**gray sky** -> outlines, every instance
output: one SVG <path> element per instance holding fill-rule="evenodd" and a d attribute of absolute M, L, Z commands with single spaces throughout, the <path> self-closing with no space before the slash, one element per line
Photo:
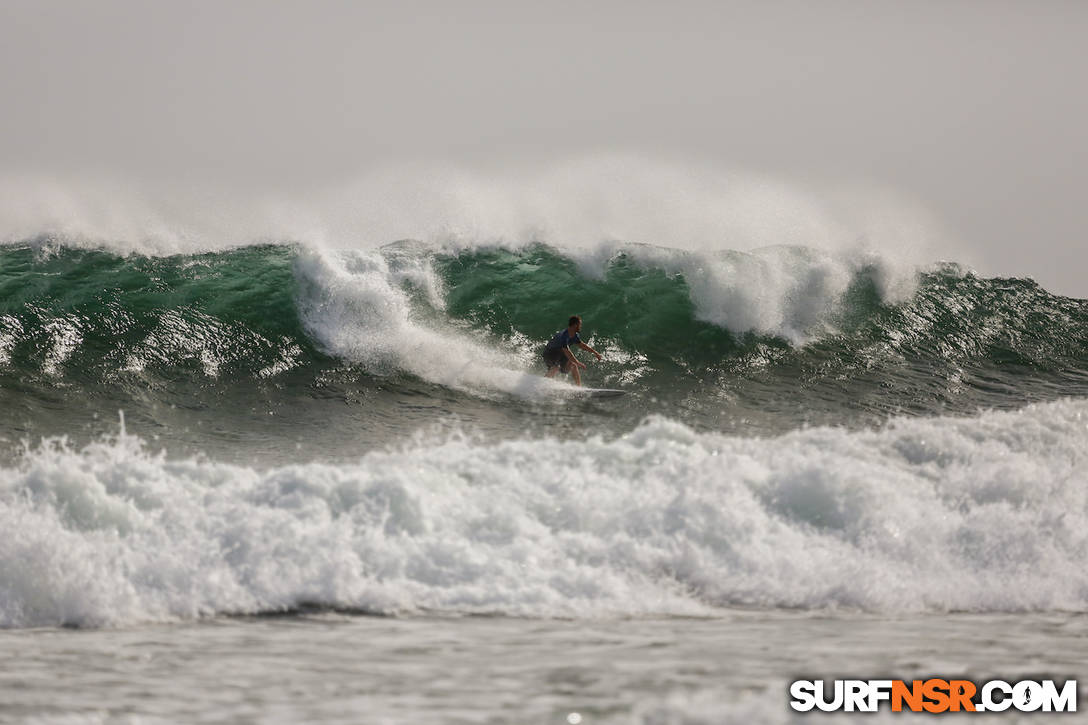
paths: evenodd
<path fill-rule="evenodd" d="M 378 165 L 435 161 L 486 171 L 608 151 L 633 152 L 730 170 L 743 167 L 771 177 L 893 188 L 940 217 L 983 272 L 1033 276 L 1052 290 L 1087 297 L 1088 157 L 1088 3 L 1078 2 L 308 2 L 57 2 L 0 0 L 0 174 L 63 174 L 224 184 L 289 192 L 345 179 Z"/>

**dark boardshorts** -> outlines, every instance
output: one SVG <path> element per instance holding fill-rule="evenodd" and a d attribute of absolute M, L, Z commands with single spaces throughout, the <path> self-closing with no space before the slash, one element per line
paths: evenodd
<path fill-rule="evenodd" d="M 553 349 L 545 349 L 543 352 L 543 357 L 546 364 L 549 369 L 558 365 L 562 373 L 567 373 L 570 365 L 570 361 L 564 353 L 564 348 L 555 348 Z"/>

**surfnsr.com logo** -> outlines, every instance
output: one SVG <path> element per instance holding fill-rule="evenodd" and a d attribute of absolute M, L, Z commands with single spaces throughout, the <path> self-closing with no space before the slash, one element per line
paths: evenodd
<path fill-rule="evenodd" d="M 1068 680 L 1060 687 L 1052 680 L 1008 682 L 1001 680 L 993 680 L 978 684 L 968 680 L 949 680 L 933 678 L 925 680 L 796 680 L 790 686 L 791 706 L 795 711 L 806 712 L 816 709 L 827 712 L 874 712 L 886 705 L 894 712 L 907 711 L 933 713 L 960 712 L 1003 712 L 1011 709 L 1023 712 L 1077 712 L 1077 680 Z"/>

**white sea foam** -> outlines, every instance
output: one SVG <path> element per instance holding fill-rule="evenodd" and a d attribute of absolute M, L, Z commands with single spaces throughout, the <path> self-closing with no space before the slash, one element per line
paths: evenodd
<path fill-rule="evenodd" d="M 274 611 L 310 603 L 380 612 L 493 612 L 537 617 L 712 613 L 717 606 L 856 608 L 896 612 L 1084 610 L 1088 607 L 1088 459 L 1088 401 L 1064 401 L 965 419 L 903 419 L 879 431 L 803 430 L 769 440 L 698 433 L 669 420 L 652 419 L 617 440 L 419 441 L 403 450 L 371 453 L 349 465 L 310 463 L 263 470 L 202 460 L 169 460 L 149 454 L 130 436 L 72 451 L 57 443 L 43 444 L 0 475 L 0 625 L 14 627 L 63 624 L 103 625 L 238 612 Z"/>
<path fill-rule="evenodd" d="M 764 247 L 747 252 L 729 251 L 688 251 L 644 245 L 603 244 L 590 254 L 574 252 L 587 274 L 601 274 L 609 260 L 622 252 L 642 265 L 662 269 L 667 273 L 682 275 L 689 288 L 697 318 L 740 334 L 751 331 L 783 337 L 795 344 L 802 344 L 836 331 L 836 324 L 843 314 L 845 297 L 852 283 L 860 276 L 867 276 L 884 302 L 892 304 L 906 301 L 916 291 L 918 268 L 892 255 L 880 254 L 864 247 L 832 252 L 807 247 L 787 246 Z"/>
<path fill-rule="evenodd" d="M 297 304 L 301 320 L 316 342 L 331 354 L 362 364 L 374 374 L 406 372 L 433 383 L 481 394 L 507 393 L 530 399 L 563 401 L 571 389 L 563 382 L 542 377 L 538 371 L 527 371 L 533 361 L 531 348 L 512 348 L 510 352 L 496 340 L 480 340 L 481 334 L 464 325 L 438 318 L 420 319 L 420 312 L 412 310 L 406 285 L 419 289 L 429 297 L 433 307 L 441 308 L 440 286 L 424 255 L 363 250 L 337 251 L 302 249 L 294 267 L 299 290 Z"/>

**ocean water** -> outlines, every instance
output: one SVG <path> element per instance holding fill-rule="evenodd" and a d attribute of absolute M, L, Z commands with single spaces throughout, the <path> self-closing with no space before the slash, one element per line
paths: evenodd
<path fill-rule="evenodd" d="M 400 241 L 369 249 L 299 242 L 229 245 L 182 253 L 43 235 L 0 246 L 0 691 L 0 722 L 541 722 L 722 723 L 806 721 L 788 709 L 787 682 L 798 677 L 1084 677 L 1088 578 L 1088 301 L 1052 295 L 1028 278 L 987 279 L 953 263 L 910 265 L 870 250 L 829 252 L 801 245 L 696 251 L 621 242 L 574 248 L 540 242 Z M 588 399 L 564 381 L 544 379 L 539 349 L 574 312 L 584 317 L 583 337 L 605 357 L 584 371 L 588 386 L 625 389 L 619 399 Z"/>

